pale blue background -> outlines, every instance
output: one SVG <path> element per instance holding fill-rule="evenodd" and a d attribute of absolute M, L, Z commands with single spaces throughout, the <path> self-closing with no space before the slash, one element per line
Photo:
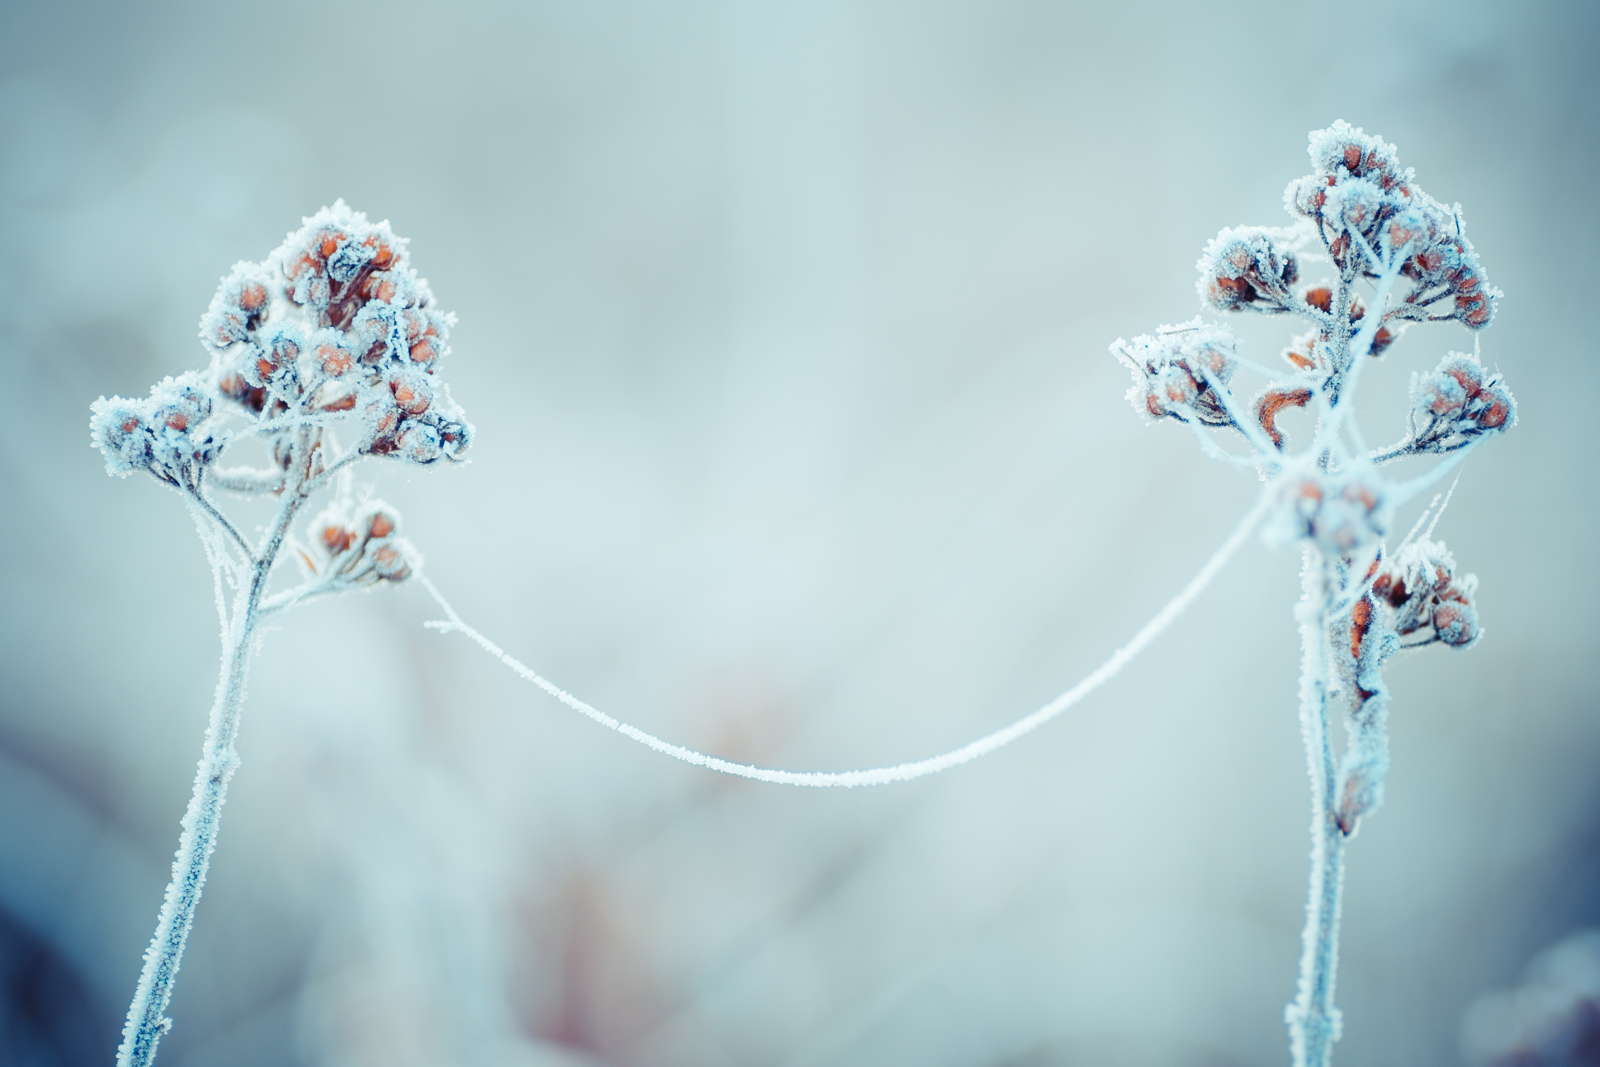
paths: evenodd
<path fill-rule="evenodd" d="M 900 760 L 947 748 L 1045 701 L 1121 643 L 1211 551 L 1253 493 L 1247 476 L 1203 460 L 1186 433 L 1135 419 L 1107 341 L 1193 315 L 1192 262 L 1220 226 L 1281 221 L 1280 190 L 1305 168 L 1304 133 L 1341 116 L 1395 140 L 1429 192 L 1462 203 L 1490 278 L 1508 293 L 1483 350 L 1517 391 L 1523 424 L 1472 459 L 1441 531 L 1480 581 L 1486 640 L 1467 655 L 1432 649 L 1394 667 L 1394 769 L 1388 804 L 1350 850 L 1341 1064 L 1458 1063 L 1461 1014 L 1541 946 L 1600 917 L 1600 729 L 1595 697 L 1597 99 L 1594 5 L 924 3 L 205 5 L 10 3 L 0 14 L 0 354 L 6 478 L 0 643 L 0 1063 L 107 1064 L 162 888 L 217 659 L 205 569 L 179 501 L 148 483 L 108 481 L 85 441 L 88 401 L 203 362 L 194 329 L 219 275 L 335 196 L 394 222 L 459 325 L 447 374 L 481 433 L 473 464 L 448 471 L 369 467 L 463 613 L 566 686 L 649 729 L 734 757 L 819 769 Z M 1307 803 L 1294 707 L 1294 553 L 1255 546 L 1134 670 L 1027 744 L 933 781 L 877 792 L 821 795 L 729 781 L 652 756 L 554 706 L 460 641 L 423 632 L 430 607 L 414 589 L 310 606 L 269 637 L 255 671 L 228 823 L 177 996 L 162 1065 L 1279 1065 L 1301 916 Z M 1374 439 L 1399 429 L 1407 375 L 1471 338 L 1439 326 L 1407 337 L 1364 382 L 1363 425 Z M 1276 358 L 1278 326 L 1245 331 L 1258 361 Z"/>

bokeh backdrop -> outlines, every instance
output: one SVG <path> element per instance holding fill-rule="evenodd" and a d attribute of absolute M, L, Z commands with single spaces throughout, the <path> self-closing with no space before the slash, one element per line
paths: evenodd
<path fill-rule="evenodd" d="M 17 0 L 0 10 L 0 408 L 6 485 L 0 535 L 0 1063 L 30 1067 L 108 1063 L 164 884 L 218 658 L 206 569 L 181 502 L 148 481 L 109 481 L 85 439 L 88 402 L 204 363 L 194 330 L 219 276 L 337 197 L 395 224 L 458 325 L 449 375 L 480 436 L 464 468 L 365 467 L 462 613 L 514 652 L 605 709 L 672 738 L 734 758 L 819 770 L 892 762 L 948 748 L 1044 702 L 1122 643 L 1212 551 L 1256 490 L 1248 475 L 1205 460 L 1182 430 L 1136 419 L 1108 341 L 1194 315 L 1193 260 L 1222 225 L 1282 222 L 1281 189 L 1305 169 L 1305 132 L 1342 116 L 1392 140 L 1432 194 L 1462 204 L 1490 278 L 1508 294 L 1482 350 L 1518 393 L 1522 424 L 1472 458 L 1440 531 L 1480 585 L 1486 640 L 1465 655 L 1434 648 L 1395 665 L 1394 766 L 1388 803 L 1351 848 L 1341 985 L 1348 1065 L 1460 1063 L 1467 1008 L 1544 946 L 1600 918 L 1600 719 L 1596 707 L 1595 249 L 1600 8 L 1590 4 L 527 3 L 85 4 Z M 268 635 L 252 677 L 238 778 L 163 1047 L 163 1067 L 490 1065 L 1263 1065 L 1280 1063 L 1303 909 L 1308 805 L 1295 709 L 1295 553 L 1254 544 L 1134 669 L 1028 742 L 936 779 L 877 791 L 819 794 L 734 781 L 661 759 L 559 708 L 463 641 L 421 628 L 436 612 L 414 587 L 304 606 Z M 1472 338 L 1447 325 L 1411 332 L 1362 382 L 1368 436 L 1399 432 L 1408 376 Z M 1282 326 L 1249 323 L 1249 355 L 1275 360 Z"/>

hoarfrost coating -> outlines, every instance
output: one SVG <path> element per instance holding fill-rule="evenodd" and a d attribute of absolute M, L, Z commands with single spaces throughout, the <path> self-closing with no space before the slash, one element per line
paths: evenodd
<path fill-rule="evenodd" d="M 262 262 L 239 262 L 224 276 L 200 320 L 199 337 L 210 358 L 209 367 L 161 380 L 144 399 L 104 396 L 91 405 L 90 438 L 115 477 L 143 472 L 185 496 L 211 569 L 223 649 L 216 694 L 168 885 L 127 1017 L 117 1062 L 124 1067 L 148 1067 L 172 1024 L 166 1013 L 214 850 L 229 782 L 240 762 L 235 746 L 250 661 L 260 621 L 312 597 L 404 581 L 421 566 L 418 551 L 399 534 L 399 516 L 379 501 L 357 504 L 349 469 L 363 457 L 385 457 L 422 465 L 462 458 L 474 434 L 438 369 L 447 356 L 453 316 L 438 309 L 428 286 L 408 262 L 408 246 L 388 228 L 339 202 L 308 217 Z M 278 512 L 254 544 L 211 497 L 214 491 L 276 498 Z M 330 486 L 336 498 L 311 526 L 309 547 L 294 541 L 294 522 L 310 498 Z M 264 445 L 266 466 L 223 468 L 220 461 L 233 445 Z M 300 562 L 301 583 L 271 594 L 275 565 L 285 549 Z"/>

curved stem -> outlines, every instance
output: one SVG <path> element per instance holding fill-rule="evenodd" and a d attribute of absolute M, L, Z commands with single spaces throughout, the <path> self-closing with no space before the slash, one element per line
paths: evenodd
<path fill-rule="evenodd" d="M 1345 836 L 1337 825 L 1335 763 L 1328 730 L 1327 707 L 1328 578 L 1326 565 L 1316 548 L 1306 547 L 1302 571 L 1302 598 L 1296 609 L 1301 637 L 1300 716 L 1311 789 L 1311 862 L 1306 921 L 1303 933 L 1297 995 L 1286 1011 L 1294 1067 L 1327 1067 L 1340 1032 L 1340 1015 L 1334 1004 Z"/>
<path fill-rule="evenodd" d="M 197 482 L 189 491 L 190 496 L 201 509 L 230 539 L 241 554 L 243 564 L 248 565 L 254 563 L 254 556 L 248 543 L 231 521 L 217 509 L 204 494 L 201 484 Z"/>
<path fill-rule="evenodd" d="M 237 600 L 224 636 L 221 668 L 191 797 L 181 824 L 182 828 L 169 882 L 126 1020 L 117 1058 L 118 1067 L 149 1067 L 154 1061 L 159 1042 L 172 1024 L 166 1012 L 214 850 L 228 785 L 239 763 L 235 747 L 248 667 L 261 602 L 274 564 L 291 522 L 306 494 L 305 482 L 286 495 L 274 522 L 252 562 L 249 584 Z"/>

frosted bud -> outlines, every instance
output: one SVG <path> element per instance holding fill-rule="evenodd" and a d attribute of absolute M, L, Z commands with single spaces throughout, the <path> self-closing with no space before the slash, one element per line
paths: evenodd
<path fill-rule="evenodd" d="M 1189 370 L 1180 365 L 1168 365 L 1162 369 L 1157 380 L 1159 396 L 1164 408 L 1189 406 L 1197 399 L 1200 386 Z"/>
<path fill-rule="evenodd" d="M 1398 169 L 1398 154 L 1394 146 L 1339 119 L 1326 129 L 1314 131 L 1308 137 L 1308 154 L 1313 168 L 1322 174 L 1342 179 L 1346 176 L 1365 176 L 1377 178 L 1394 174 Z"/>
<path fill-rule="evenodd" d="M 323 549 L 329 557 L 337 557 L 350 550 L 359 540 L 356 531 L 352 528 L 344 511 L 336 506 L 330 506 L 313 519 L 310 528 L 311 539 Z"/>
<path fill-rule="evenodd" d="M 350 346 L 348 335 L 343 331 L 332 329 L 319 330 L 310 340 L 311 361 L 320 373 L 332 378 L 340 378 L 350 373 L 355 367 L 355 355 Z"/>
<path fill-rule="evenodd" d="M 1515 422 L 1515 399 L 1503 382 L 1496 381 L 1486 387 L 1478 396 L 1481 406 L 1474 417 L 1474 421 L 1478 427 L 1484 430 L 1497 430 L 1502 431 L 1510 428 Z"/>
<path fill-rule="evenodd" d="M 121 397 L 101 397 L 91 404 L 90 432 L 91 444 L 103 454 L 108 475 L 123 477 L 149 466 L 151 461 L 152 435 L 142 413 L 140 402 Z"/>
<path fill-rule="evenodd" d="M 387 388 L 372 391 L 365 401 L 358 402 L 362 429 L 361 450 L 377 454 L 383 454 L 394 450 L 394 436 L 399 427 L 400 413 Z"/>
<path fill-rule="evenodd" d="M 190 372 L 181 375 L 164 379 L 152 389 L 151 402 L 156 409 L 152 422 L 158 427 L 178 431 L 186 431 L 200 423 L 212 414 L 214 404 L 211 393 L 202 384 L 203 380 L 198 373 Z"/>
<path fill-rule="evenodd" d="M 1413 410 L 1419 418 L 1432 418 L 1453 419 L 1463 411 L 1468 397 L 1460 382 L 1450 375 L 1434 373 L 1422 378 L 1413 395 Z"/>
<path fill-rule="evenodd" d="M 1472 604 L 1464 599 L 1449 599 L 1440 601 L 1432 613 L 1432 623 L 1440 641 L 1450 647 L 1461 648 L 1470 647 L 1481 635 L 1477 613 Z"/>
<path fill-rule="evenodd" d="M 1259 299 L 1281 300 L 1299 275 L 1295 255 L 1279 248 L 1270 232 L 1259 228 L 1233 227 L 1219 232 L 1207 245 L 1197 263 L 1199 292 L 1206 304 L 1221 310 L 1233 310 Z"/>
<path fill-rule="evenodd" d="M 391 536 L 398 530 L 400 520 L 398 515 L 392 508 L 380 501 L 373 501 L 363 510 L 356 523 L 367 539 L 380 540 Z"/>
<path fill-rule="evenodd" d="M 1139 336 L 1130 341 L 1120 339 L 1111 346 L 1112 353 L 1125 363 L 1133 374 L 1134 384 L 1128 395 L 1135 409 L 1157 418 L 1169 416 L 1192 419 L 1213 427 L 1233 424 L 1216 389 L 1224 389 L 1236 370 L 1235 339 L 1229 330 L 1205 324 L 1197 319 L 1181 325 L 1163 327 L 1154 335 Z"/>
<path fill-rule="evenodd" d="M 397 447 L 404 458 L 419 464 L 432 463 L 441 457 L 442 452 L 440 435 L 434 427 L 423 421 L 413 419 L 406 421 L 401 430 L 397 442 Z"/>
<path fill-rule="evenodd" d="M 1515 398 L 1499 374 L 1488 374 L 1476 357 L 1462 353 L 1448 353 L 1433 372 L 1414 378 L 1412 396 L 1413 423 L 1418 428 L 1410 446 L 1416 451 L 1448 451 L 1479 435 L 1506 431 L 1516 424 Z"/>
<path fill-rule="evenodd" d="M 470 445 L 475 431 L 470 423 L 460 418 L 451 417 L 439 419 L 438 426 L 442 450 L 446 458 L 453 460 L 459 460 Z"/>
<path fill-rule="evenodd" d="M 244 340 L 260 325 L 269 310 L 269 295 L 265 278 L 255 263 L 236 263 L 228 275 L 222 278 L 205 313 L 200 319 L 199 334 L 202 341 L 212 352 L 221 352 Z"/>
<path fill-rule="evenodd" d="M 1323 211 L 1323 219 L 1333 233 L 1347 229 L 1364 235 L 1372 228 L 1384 203 L 1383 192 L 1376 183 L 1367 179 L 1348 179 L 1329 189 Z"/>
<path fill-rule="evenodd" d="M 1378 744 L 1362 744 L 1357 740 L 1346 755 L 1342 766 L 1335 820 L 1342 833 L 1346 836 L 1353 834 L 1361 817 L 1375 812 L 1382 803 L 1389 762 L 1388 753 Z"/>
<path fill-rule="evenodd" d="M 410 415 L 420 415 L 427 411 L 433 399 L 433 389 L 426 375 L 415 371 L 404 370 L 396 372 L 389 380 L 388 386 L 398 408 L 403 412 Z"/>
<path fill-rule="evenodd" d="M 1381 540 L 1388 530 L 1389 508 L 1381 483 L 1370 473 L 1326 473 L 1318 471 L 1284 479 L 1284 510 L 1277 526 L 1283 538 L 1310 538 L 1327 554 L 1338 557 L 1349 556 L 1361 548 Z"/>
<path fill-rule="evenodd" d="M 304 338 L 297 329 L 285 328 L 276 332 L 265 347 L 258 350 L 250 369 L 253 373 L 253 384 L 269 388 L 282 393 L 292 393 L 298 381 L 298 361 L 305 344 Z"/>
<path fill-rule="evenodd" d="M 1292 215 L 1315 217 L 1323 210 L 1331 180 L 1321 175 L 1308 175 L 1289 182 L 1284 194 L 1285 209 Z"/>
<path fill-rule="evenodd" d="M 1418 206 L 1413 205 L 1402 208 L 1387 221 L 1380 232 L 1386 251 L 1395 252 L 1409 245 L 1415 248 L 1425 247 L 1433 242 L 1440 228 L 1440 221 L 1432 213 Z"/>
<path fill-rule="evenodd" d="M 398 582 L 410 577 L 414 566 L 421 562 L 411 544 L 403 539 L 395 538 L 376 543 L 370 551 L 370 557 L 377 579 Z"/>

